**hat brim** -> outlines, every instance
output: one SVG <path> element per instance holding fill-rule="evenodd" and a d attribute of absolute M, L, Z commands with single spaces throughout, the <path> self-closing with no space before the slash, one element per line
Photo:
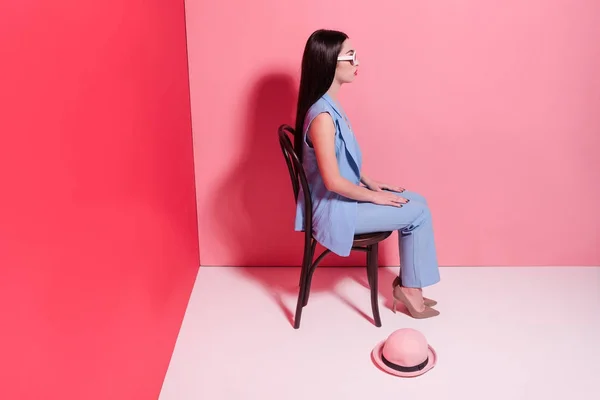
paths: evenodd
<path fill-rule="evenodd" d="M 430 346 L 428 346 L 428 357 L 429 361 L 425 368 L 419 371 L 411 372 L 406 372 L 398 371 L 389 367 L 383 362 L 382 357 L 382 353 L 385 340 L 384 340 L 375 347 L 372 352 L 372 357 L 375 364 L 383 371 L 395 376 L 402 377 L 407 377 L 407 378 L 419 376 L 427 372 L 433 368 L 437 362 L 437 355 L 434 349 Z"/>

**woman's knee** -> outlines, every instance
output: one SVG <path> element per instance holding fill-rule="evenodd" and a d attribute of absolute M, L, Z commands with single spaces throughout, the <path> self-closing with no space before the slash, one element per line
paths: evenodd
<path fill-rule="evenodd" d="M 407 190 L 399 194 L 402 196 L 412 201 L 423 203 L 427 205 L 427 201 L 425 197 L 419 193 Z"/>
<path fill-rule="evenodd" d="M 414 228 L 421 226 L 424 223 L 431 220 L 432 216 L 431 217 L 431 212 L 429 207 L 426 203 L 420 202 L 412 202 L 408 203 L 414 210 L 414 219 L 410 225 Z"/>

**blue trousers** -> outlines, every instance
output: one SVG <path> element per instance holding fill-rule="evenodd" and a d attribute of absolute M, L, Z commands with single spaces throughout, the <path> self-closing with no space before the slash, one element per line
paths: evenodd
<path fill-rule="evenodd" d="M 398 195 L 411 201 L 401 207 L 384 206 L 366 202 L 359 202 L 357 211 L 356 234 L 397 230 L 400 256 L 400 275 L 403 287 L 422 288 L 440 282 L 440 277 L 435 245 L 432 218 L 430 210 L 424 197 L 417 193 L 406 190 Z"/>

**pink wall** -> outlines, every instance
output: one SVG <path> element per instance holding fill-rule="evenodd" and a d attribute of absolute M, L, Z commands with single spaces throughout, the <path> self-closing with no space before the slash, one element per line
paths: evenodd
<path fill-rule="evenodd" d="M 0 339 L 2 394 L 3 399 L 153 399 L 158 396 L 199 263 L 183 2 L 162 1 L 108 0 L 101 2 L 8 0 L 0 4 L 0 130 L 3 134 L 0 149 Z"/>
<path fill-rule="evenodd" d="M 343 102 L 355 126 L 365 157 L 365 169 L 370 175 L 426 194 L 434 212 L 440 264 L 450 265 L 600 265 L 599 227 L 600 223 L 600 55 L 600 2 L 589 0 L 551 0 L 494 2 L 468 1 L 455 2 L 306 0 L 301 2 L 261 1 L 261 8 L 251 2 L 225 3 L 188 0 L 186 6 L 195 147 L 202 265 L 299 265 L 302 236 L 293 232 L 293 211 L 291 187 L 276 137 L 276 126 L 293 122 L 299 67 L 304 43 L 311 31 L 323 27 L 343 30 L 350 34 L 363 62 L 357 82 L 343 89 Z M 389 240 L 382 251 L 383 264 L 397 264 L 396 240 Z M 362 261 L 363 254 L 344 260 L 333 257 L 327 263 L 345 265 Z"/>

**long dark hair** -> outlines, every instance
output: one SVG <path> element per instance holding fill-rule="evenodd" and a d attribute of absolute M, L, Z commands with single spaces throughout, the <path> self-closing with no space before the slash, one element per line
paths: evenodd
<path fill-rule="evenodd" d="M 303 142 L 303 129 L 305 116 L 311 106 L 328 91 L 334 80 L 337 63 L 337 58 L 341 50 L 343 43 L 348 37 L 345 33 L 337 31 L 320 29 L 314 32 L 308 39 L 303 52 L 301 78 L 299 88 L 299 93 L 296 116 L 295 126 L 294 149 L 300 160 L 302 162 Z"/>

